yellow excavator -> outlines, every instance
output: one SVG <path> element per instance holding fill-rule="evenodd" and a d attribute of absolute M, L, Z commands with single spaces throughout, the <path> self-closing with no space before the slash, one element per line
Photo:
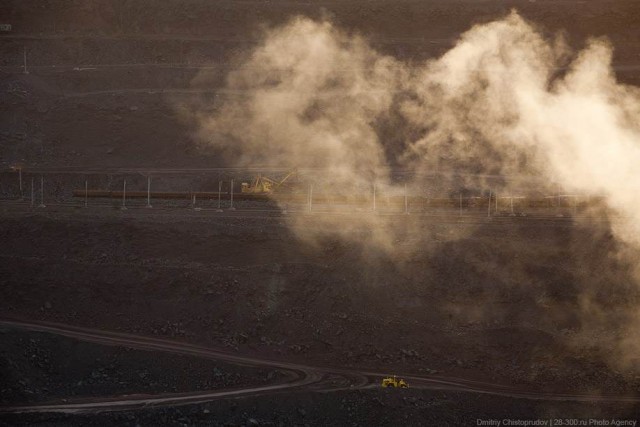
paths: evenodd
<path fill-rule="evenodd" d="M 284 178 L 279 181 L 260 175 L 256 176 L 251 183 L 243 182 L 241 188 L 241 193 L 258 194 L 271 194 L 293 176 L 297 174 L 297 167 L 288 172 Z"/>
<path fill-rule="evenodd" d="M 382 381 L 381 386 L 387 388 L 387 387 L 400 388 L 407 388 L 409 387 L 407 383 L 402 379 L 398 379 L 394 374 L 394 376 L 385 378 Z"/>

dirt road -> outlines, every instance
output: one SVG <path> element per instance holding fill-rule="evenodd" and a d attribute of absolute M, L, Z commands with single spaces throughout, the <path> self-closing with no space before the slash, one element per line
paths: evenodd
<path fill-rule="evenodd" d="M 49 333 L 105 345 L 122 346 L 139 349 L 168 352 L 214 359 L 245 365 L 279 368 L 290 375 L 289 380 L 279 384 L 228 390 L 154 395 L 139 395 L 113 396 L 97 399 L 81 399 L 43 404 L 0 408 L 0 412 L 21 413 L 48 412 L 79 413 L 129 410 L 151 406 L 172 406 L 207 402 L 218 399 L 249 395 L 275 393 L 291 389 L 321 391 L 326 392 L 339 390 L 377 387 L 381 377 L 388 375 L 380 372 L 349 370 L 331 367 L 311 366 L 281 361 L 262 359 L 233 354 L 221 350 L 168 340 L 59 324 L 50 322 L 40 322 L 0 319 L 0 327 Z M 640 396 L 634 395 L 570 394 L 559 394 L 532 392 L 501 385 L 441 376 L 402 376 L 407 379 L 413 388 L 451 390 L 496 395 L 506 397 L 557 401 L 606 402 L 618 402 L 631 403 L 640 402 Z"/>

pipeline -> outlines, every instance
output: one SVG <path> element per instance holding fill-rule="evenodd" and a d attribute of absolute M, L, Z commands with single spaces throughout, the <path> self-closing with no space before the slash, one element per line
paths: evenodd
<path fill-rule="evenodd" d="M 190 200 L 194 195 L 199 199 L 218 199 L 218 192 L 153 192 L 149 193 L 146 191 L 126 191 L 126 199 L 140 199 L 149 197 L 156 199 L 183 199 Z M 122 199 L 123 195 L 123 191 L 97 190 L 90 190 L 78 189 L 73 191 L 73 197 L 103 198 L 115 198 Z M 229 193 L 222 192 L 219 197 L 225 197 Z M 234 199 L 238 196 L 234 194 Z"/>
<path fill-rule="evenodd" d="M 543 208 L 558 207 L 583 209 L 589 207 L 601 206 L 605 203 L 603 197 L 593 196 L 595 197 L 583 198 L 579 201 L 570 199 L 529 197 L 513 198 L 513 208 Z M 195 197 L 200 201 L 205 200 L 216 201 L 219 197 L 223 200 L 230 200 L 230 192 L 168 192 L 126 191 L 126 199 L 170 199 L 191 200 Z M 297 203 L 304 204 L 308 202 L 308 193 L 283 193 L 261 194 L 238 192 L 233 195 L 234 201 L 274 201 L 282 203 Z M 323 193 L 313 195 L 313 203 L 338 205 L 343 204 L 365 205 L 372 203 L 372 195 L 351 195 Z M 456 197 L 448 197 L 430 198 L 423 196 L 406 196 L 407 203 L 412 207 L 455 208 L 460 207 L 460 199 Z M 79 198 L 100 198 L 123 199 L 123 191 L 75 189 L 72 196 Z M 486 207 L 489 202 L 495 203 L 495 197 L 463 197 L 461 203 L 463 208 L 473 208 Z M 376 202 L 380 207 L 403 206 L 405 202 L 405 196 L 386 196 L 379 193 Z M 501 211 L 510 209 L 511 197 L 499 197 Z"/>

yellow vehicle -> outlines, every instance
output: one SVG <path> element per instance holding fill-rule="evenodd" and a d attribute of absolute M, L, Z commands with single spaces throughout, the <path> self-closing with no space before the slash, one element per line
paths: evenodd
<path fill-rule="evenodd" d="M 402 379 L 397 379 L 395 375 L 392 377 L 388 377 L 383 379 L 381 385 L 382 387 L 407 388 L 409 387 L 407 383 Z"/>
<path fill-rule="evenodd" d="M 285 183 L 288 179 L 297 174 L 297 168 L 290 170 L 287 174 L 282 180 L 278 181 L 274 180 L 270 178 L 259 175 L 255 177 L 251 184 L 246 182 L 242 182 L 241 191 L 242 193 L 259 194 L 269 194 Z"/>

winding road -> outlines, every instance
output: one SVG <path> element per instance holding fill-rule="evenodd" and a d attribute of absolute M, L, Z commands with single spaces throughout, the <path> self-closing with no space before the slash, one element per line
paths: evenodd
<path fill-rule="evenodd" d="M 41 321 L 29 321 L 2 319 L 0 323 L 0 328 L 49 333 L 92 343 L 179 354 L 211 359 L 248 366 L 267 367 L 283 371 L 288 379 L 283 382 L 266 386 L 183 393 L 172 393 L 152 395 L 142 394 L 92 398 L 65 399 L 42 404 L 0 407 L 0 413 L 42 413 L 51 412 L 74 413 L 108 412 L 138 409 L 151 406 L 173 406 L 208 402 L 217 399 L 300 390 L 327 392 L 348 389 L 361 389 L 378 387 L 380 379 L 387 373 L 340 368 L 306 365 L 233 354 L 223 350 L 170 340 Z M 432 375 L 425 376 L 401 375 L 410 383 L 412 388 L 449 390 L 502 396 L 506 397 L 554 401 L 608 402 L 640 403 L 640 395 L 570 394 L 547 393 L 524 390 L 502 385 L 451 377 Z"/>

